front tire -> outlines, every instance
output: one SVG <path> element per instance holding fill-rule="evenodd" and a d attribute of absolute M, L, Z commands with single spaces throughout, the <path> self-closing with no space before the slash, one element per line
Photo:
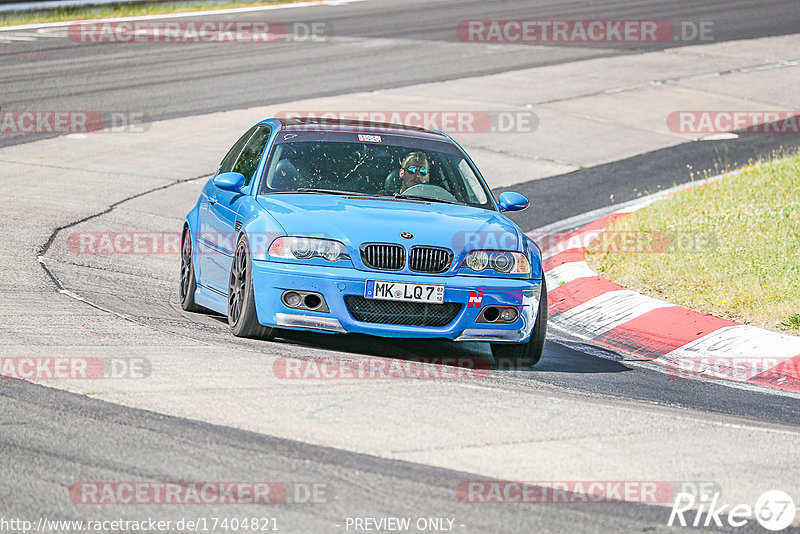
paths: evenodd
<path fill-rule="evenodd" d="M 228 306 L 228 322 L 234 336 L 269 340 L 274 337 L 274 329 L 260 324 L 257 319 L 255 305 L 252 278 L 252 264 L 248 244 L 243 234 L 239 239 L 232 263 L 229 281 Z"/>
<path fill-rule="evenodd" d="M 542 279 L 540 299 L 536 322 L 529 341 L 525 343 L 507 344 L 491 344 L 492 356 L 498 361 L 508 362 L 514 366 L 527 365 L 536 365 L 541 358 L 546 337 L 548 311 L 547 290 L 544 276 Z"/>

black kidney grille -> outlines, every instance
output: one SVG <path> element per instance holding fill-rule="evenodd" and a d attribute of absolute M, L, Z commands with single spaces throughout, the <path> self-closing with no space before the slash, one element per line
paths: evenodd
<path fill-rule="evenodd" d="M 451 251 L 445 249 L 430 247 L 416 246 L 418 247 L 412 247 L 409 258 L 409 268 L 415 272 L 438 273 L 446 271 L 449 267 L 451 263 L 453 255 Z"/>
<path fill-rule="evenodd" d="M 370 323 L 391 324 L 412 326 L 435 327 L 441 327 L 446 326 L 454 320 L 460 311 L 462 305 L 458 303 L 431 304 L 427 303 L 394 301 L 370 299 L 355 295 L 346 295 L 344 299 L 348 310 L 355 320 Z"/>
<path fill-rule="evenodd" d="M 362 259 L 367 266 L 375 269 L 384 270 L 401 270 L 405 264 L 405 250 L 401 245 L 383 244 L 370 244 L 362 247 L 361 252 Z"/>

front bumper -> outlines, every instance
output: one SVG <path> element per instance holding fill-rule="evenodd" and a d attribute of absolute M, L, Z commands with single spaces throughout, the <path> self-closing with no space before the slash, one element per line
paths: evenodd
<path fill-rule="evenodd" d="M 523 342 L 529 339 L 535 323 L 542 280 L 493 278 L 477 276 L 448 276 L 400 274 L 377 271 L 362 271 L 347 267 L 332 267 L 254 260 L 252 264 L 254 296 L 259 324 L 272 327 L 342 333 L 358 333 L 386 337 L 409 338 L 443 338 L 459 341 Z M 461 303 L 461 309 L 451 323 L 442 327 L 414 326 L 356 321 L 349 311 L 344 299 L 346 295 L 364 296 L 366 280 L 383 280 L 397 282 L 445 285 L 445 302 Z M 328 313 L 288 308 L 280 298 L 286 290 L 313 291 L 323 295 L 330 310 Z M 489 305 L 513 305 L 519 310 L 519 317 L 510 324 L 479 323 L 475 321 L 482 309 Z M 480 294 L 480 304 L 474 302 Z"/>

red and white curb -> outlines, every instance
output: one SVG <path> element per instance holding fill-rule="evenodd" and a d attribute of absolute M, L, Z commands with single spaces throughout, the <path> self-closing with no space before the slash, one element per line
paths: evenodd
<path fill-rule="evenodd" d="M 602 217 L 560 238 L 542 252 L 548 291 L 550 322 L 575 336 L 617 351 L 665 365 L 668 373 L 676 378 L 732 381 L 769 387 L 800 393 L 800 337 L 785 335 L 700 313 L 628 290 L 598 275 L 585 261 L 586 246 L 614 221 L 649 204 L 658 197 L 653 198 Z"/>

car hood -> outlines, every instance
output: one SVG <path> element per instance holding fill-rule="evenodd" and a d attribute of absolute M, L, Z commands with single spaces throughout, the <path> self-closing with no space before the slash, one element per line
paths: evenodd
<path fill-rule="evenodd" d="M 325 237 L 343 242 L 354 253 L 360 245 L 368 242 L 401 243 L 409 246 L 424 245 L 450 248 L 457 254 L 462 251 L 485 249 L 520 250 L 520 235 L 516 226 L 499 212 L 475 207 L 429 202 L 320 194 L 271 194 L 257 197 L 259 204 L 271 214 L 289 235 Z M 403 239 L 400 234 L 407 232 L 414 235 L 411 239 Z"/>

